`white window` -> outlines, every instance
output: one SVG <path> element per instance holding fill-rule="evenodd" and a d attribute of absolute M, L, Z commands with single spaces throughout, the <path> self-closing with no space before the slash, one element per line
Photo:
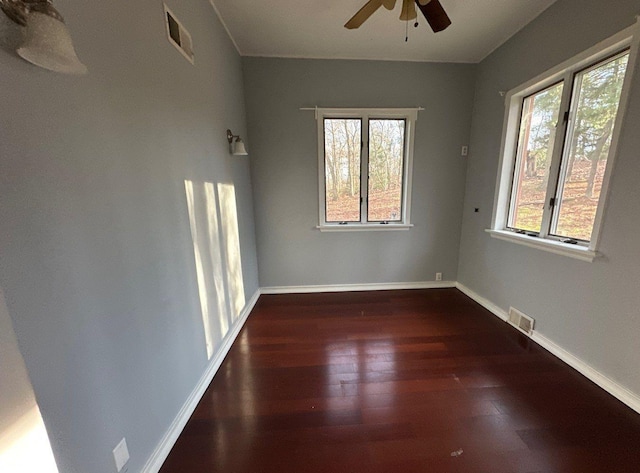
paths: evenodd
<path fill-rule="evenodd" d="M 410 225 L 410 200 L 414 129 L 418 109 L 318 109 L 319 203 L 319 229 L 323 231 L 374 230 L 408 229 Z"/>
<path fill-rule="evenodd" d="M 625 31 L 526 84 L 511 91 L 507 95 L 505 125 L 496 201 L 491 233 L 495 237 L 517 242 L 586 260 L 594 260 L 606 194 L 630 81 L 632 63 L 637 47 L 632 48 L 632 30 Z"/>

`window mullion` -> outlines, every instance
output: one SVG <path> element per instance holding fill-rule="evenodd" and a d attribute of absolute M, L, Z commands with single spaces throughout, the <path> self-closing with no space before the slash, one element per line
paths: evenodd
<path fill-rule="evenodd" d="M 362 135 L 361 156 L 361 177 L 360 181 L 361 209 L 361 216 L 360 223 L 368 223 L 368 189 L 369 183 L 368 179 L 369 171 L 369 116 L 366 114 L 362 116 L 362 122 L 361 131 Z"/>
<path fill-rule="evenodd" d="M 563 91 L 562 98 L 555 135 L 551 162 L 548 173 L 548 179 L 545 196 L 543 215 L 540 233 L 540 237 L 544 238 L 549 235 L 551 222 L 553 215 L 561 165 L 571 102 L 572 92 L 572 73 L 568 72 L 563 79 Z"/>
<path fill-rule="evenodd" d="M 327 220 L 326 203 L 326 155 L 325 144 L 324 121 L 325 119 L 324 114 L 322 114 L 316 118 L 318 138 L 318 179 L 319 201 L 320 202 L 319 209 L 319 221 L 321 225 L 326 225 Z"/>
<path fill-rule="evenodd" d="M 410 160 L 409 153 L 409 143 L 408 141 L 413 131 L 409 118 L 404 118 L 404 129 L 403 152 L 403 159 L 402 180 L 401 184 L 402 188 L 401 193 L 401 217 L 404 222 L 407 210 L 407 202 L 406 198 L 408 178 L 408 164 Z"/>
<path fill-rule="evenodd" d="M 511 173 L 510 196 L 506 222 L 506 226 L 511 226 L 511 223 L 514 218 L 514 213 L 517 201 L 516 188 L 517 184 L 516 179 L 518 176 L 518 170 L 521 166 L 522 154 L 523 151 L 519 142 L 519 137 L 516 133 L 515 140 L 516 140 L 515 149 L 515 157 Z M 518 125 L 518 129 L 520 129 L 525 116 L 528 115 L 531 107 L 531 103 L 523 98 L 520 101 L 518 114 L 520 118 Z"/>
<path fill-rule="evenodd" d="M 579 98 L 581 86 L 581 79 L 572 74 L 571 79 L 572 88 L 569 106 L 566 113 L 568 118 L 565 122 L 564 139 L 564 148 L 562 152 L 560 168 L 558 170 L 558 183 L 554 190 L 554 200 L 555 204 L 552 210 L 548 232 L 552 234 L 557 222 L 558 210 L 560 206 L 564 188 L 565 174 L 566 176 L 568 162 L 570 158 L 572 144 L 574 136 L 574 127 L 568 125 L 576 119 L 576 107 L 579 102 Z"/>

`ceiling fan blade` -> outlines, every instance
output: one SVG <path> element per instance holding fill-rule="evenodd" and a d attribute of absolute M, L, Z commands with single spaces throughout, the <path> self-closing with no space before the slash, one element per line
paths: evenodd
<path fill-rule="evenodd" d="M 445 29 L 451 24 L 451 21 L 438 0 L 431 0 L 426 4 L 421 4 L 420 0 L 415 0 L 415 2 L 423 14 L 432 29 L 436 33 Z"/>
<path fill-rule="evenodd" d="M 432 0 L 418 0 L 419 5 L 425 5 L 431 1 Z"/>
<path fill-rule="evenodd" d="M 395 6 L 396 2 L 396 0 L 383 0 L 383 6 L 388 10 L 393 10 Z"/>
<path fill-rule="evenodd" d="M 354 29 L 358 28 L 376 11 L 383 5 L 383 0 L 369 0 L 344 26 L 345 28 L 350 29 Z"/>
<path fill-rule="evenodd" d="M 402 13 L 401 11 L 400 20 L 405 21 L 411 20 L 417 18 L 417 12 L 416 14 L 415 4 L 413 0 L 403 0 Z"/>

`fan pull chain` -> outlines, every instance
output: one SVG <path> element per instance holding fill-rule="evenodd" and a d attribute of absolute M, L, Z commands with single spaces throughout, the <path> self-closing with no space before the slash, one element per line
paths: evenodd
<path fill-rule="evenodd" d="M 405 22 L 405 42 L 408 42 L 408 26 L 409 22 L 408 18 Z"/>

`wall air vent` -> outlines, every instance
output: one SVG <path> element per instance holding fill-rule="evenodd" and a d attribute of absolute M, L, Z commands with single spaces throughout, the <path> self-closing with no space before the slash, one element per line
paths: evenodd
<path fill-rule="evenodd" d="M 508 323 L 509 323 L 523 332 L 531 336 L 534 328 L 534 319 L 528 316 L 514 308 L 510 306 L 508 317 Z"/>
<path fill-rule="evenodd" d="M 164 3 L 165 20 L 167 35 L 169 42 L 173 44 L 183 55 L 186 58 L 194 65 L 194 60 L 193 45 L 191 36 L 182 24 Z"/>

